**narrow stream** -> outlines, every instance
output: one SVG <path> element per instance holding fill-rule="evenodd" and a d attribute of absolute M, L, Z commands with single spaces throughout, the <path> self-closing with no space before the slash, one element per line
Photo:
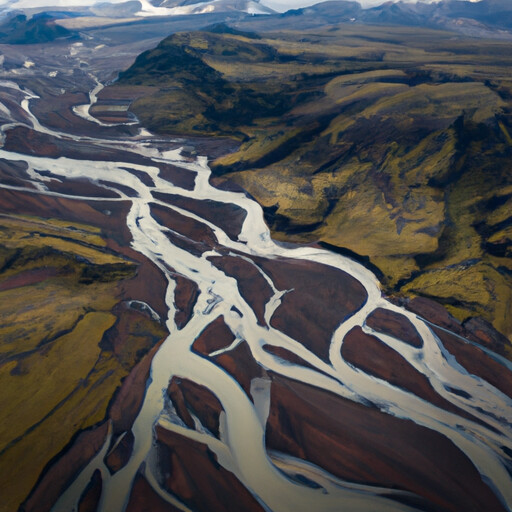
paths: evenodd
<path fill-rule="evenodd" d="M 22 106 L 33 129 L 58 137 L 123 148 L 152 158 L 155 166 L 118 162 L 75 160 L 63 157 L 55 159 L 18 154 L 0 149 L 0 159 L 27 162 L 30 170 L 30 180 L 36 187 L 31 193 L 52 195 L 45 171 L 62 180 L 85 178 L 132 203 L 126 222 L 132 236 L 132 247 L 157 265 L 168 281 L 166 300 L 169 311 L 166 323 L 170 334 L 154 357 L 144 402 L 132 429 L 135 439 L 133 453 L 128 463 L 112 476 L 104 466 L 103 455 L 111 439 L 54 506 L 54 512 L 77 510 L 78 499 L 96 468 L 102 472 L 103 489 L 100 507 L 101 512 L 122 512 L 126 506 L 132 484 L 141 464 L 145 463 L 145 476 L 159 496 L 185 512 L 190 509 L 160 486 L 155 460 L 154 427 L 157 423 L 168 429 L 208 445 L 224 468 L 233 472 L 267 510 L 278 512 L 311 512 L 346 511 L 409 511 L 415 509 L 391 499 L 402 492 L 343 482 L 315 466 L 280 454 L 268 454 L 264 441 L 266 416 L 269 404 L 269 390 L 264 382 L 253 382 L 255 398 L 254 404 L 235 380 L 221 368 L 190 349 L 196 337 L 221 314 L 237 340 L 246 340 L 255 360 L 266 369 L 363 404 L 370 402 L 388 414 L 410 420 L 444 435 L 466 454 L 508 510 L 512 510 L 512 478 L 506 468 L 502 447 L 512 450 L 512 400 L 483 380 L 470 374 L 448 355 L 441 342 L 428 325 L 414 314 L 387 302 L 382 296 L 377 279 L 371 272 L 349 258 L 313 247 L 283 247 L 272 240 L 259 205 L 244 194 L 216 189 L 209 184 L 210 170 L 205 156 L 190 162 L 177 151 L 161 152 L 156 148 L 136 140 L 120 141 L 78 137 L 44 128 L 30 111 L 30 101 L 36 96 L 24 91 Z M 220 271 L 207 258 L 221 255 L 215 249 L 196 256 L 173 244 L 167 235 L 170 229 L 158 223 L 151 214 L 151 203 L 201 222 L 212 228 L 221 246 L 229 250 L 231 255 L 252 262 L 248 257 L 285 258 L 314 262 L 344 271 L 361 283 L 369 297 L 363 307 L 339 326 L 331 338 L 330 364 L 325 363 L 296 340 L 271 327 L 260 326 L 252 309 L 240 294 L 236 280 Z M 441 396 L 458 407 L 485 421 L 492 429 L 439 408 L 414 395 L 353 367 L 344 360 L 340 350 L 346 334 L 357 325 L 401 354 L 412 366 L 426 377 Z M 165 401 L 167 387 L 172 376 L 185 378 L 208 388 L 218 399 L 224 409 L 220 440 L 199 429 L 188 429 L 167 413 Z M 208 199 L 238 206 L 247 212 L 241 233 L 235 242 L 219 227 L 197 215 L 155 198 L 154 192 L 174 194 L 185 198 Z M 423 341 L 422 348 L 414 348 L 391 336 L 378 333 L 366 326 L 366 319 L 377 307 L 400 313 L 412 321 Z M 194 281 L 200 292 L 191 320 L 180 331 L 174 321 L 175 273 Z M 194 190 L 185 190 L 160 176 L 157 164 L 163 162 L 188 170 L 196 176 Z M 312 369 L 286 362 L 261 348 L 266 344 L 285 348 L 310 363 Z M 264 316 L 269 320 L 284 294 L 259 267 L 273 291 Z M 291 468 L 319 484 L 325 492 L 301 485 L 285 476 L 284 469 Z M 74 110 L 85 119 L 89 116 L 89 106 L 80 106 Z M 127 185 L 138 193 L 136 198 L 128 198 L 123 191 Z M 140 172 L 150 176 L 155 185 L 146 185 L 152 180 L 141 180 Z M 465 393 L 457 394 L 447 391 L 454 386 Z M 89 96 L 94 102 L 98 86 Z M 59 194 L 77 200 L 85 197 Z"/>

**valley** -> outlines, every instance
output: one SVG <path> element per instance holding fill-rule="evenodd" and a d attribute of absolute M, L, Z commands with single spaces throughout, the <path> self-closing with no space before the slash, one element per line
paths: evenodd
<path fill-rule="evenodd" d="M 174 24 L 164 19 L 137 22 L 132 32 L 117 25 L 88 27 L 80 37 L 32 45 L 0 44 L 4 59 L 0 79 L 0 336 L 0 411 L 0 510 L 29 512 L 256 511 L 350 511 L 499 512 L 512 510 L 512 369 L 510 343 L 510 172 L 510 105 L 509 42 L 466 39 L 455 33 L 397 27 L 339 25 L 310 29 L 290 26 L 264 31 L 261 17 L 241 17 L 229 27 L 214 15 L 202 21 L 186 17 L 176 20 L 176 33 L 159 42 Z"/>
<path fill-rule="evenodd" d="M 371 264 L 389 293 L 400 301 L 411 296 L 428 297 L 441 303 L 461 322 L 479 315 L 510 339 L 512 333 L 510 239 L 511 185 L 509 168 L 511 155 L 510 44 L 487 40 L 474 43 L 452 34 L 413 28 L 362 27 L 350 25 L 283 33 L 266 32 L 259 36 L 216 25 L 206 31 L 172 35 L 152 51 L 142 54 L 108 91 L 111 97 L 135 87 L 148 87 L 129 107 L 149 129 L 159 133 L 230 137 L 240 142 L 240 149 L 211 162 L 217 182 L 237 182 L 262 204 L 274 237 L 284 241 L 319 242 Z M 500 351 L 510 355 L 509 342 Z"/>

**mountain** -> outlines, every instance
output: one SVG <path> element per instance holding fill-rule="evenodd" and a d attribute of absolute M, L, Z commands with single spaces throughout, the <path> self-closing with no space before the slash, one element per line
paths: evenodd
<path fill-rule="evenodd" d="M 464 33 L 472 36 L 495 37 L 511 37 L 508 33 L 512 28 L 512 4 L 501 0 L 482 0 L 478 3 L 461 0 L 447 0 L 437 3 L 419 2 L 415 3 L 399 1 L 395 2 L 386 2 L 374 7 L 364 8 L 357 2 L 324 2 L 307 7 L 290 10 L 282 14 L 283 17 L 294 16 L 302 16 L 310 19 L 317 25 L 320 19 L 324 22 L 338 23 L 348 21 L 356 23 L 372 23 L 446 29 Z"/>
<path fill-rule="evenodd" d="M 510 42 L 469 38 L 449 30 L 356 21 L 363 8 L 349 2 L 324 4 L 282 15 L 254 16 L 240 13 L 122 18 L 134 4 L 108 4 L 112 18 L 79 11 L 51 14 L 77 24 L 81 39 L 1 47 L 0 123 L 0 512 L 101 511 L 314 512 L 510 512 L 512 508 L 512 250 L 512 99 Z M 345 22 L 332 23 L 337 12 Z"/>
<path fill-rule="evenodd" d="M 511 306 L 512 302 L 512 180 L 505 171 L 512 156 L 512 92 L 507 78 L 511 59 L 508 43 L 453 38 L 453 33 L 416 28 L 347 24 L 334 27 L 253 38 L 242 34 L 255 24 L 246 21 L 231 33 L 198 32 L 174 34 L 149 51 L 142 54 L 108 91 L 114 96 L 133 87 L 150 86 L 149 92 L 132 103 L 131 110 L 149 130 L 159 133 L 233 138 L 241 145 L 237 151 L 217 159 L 211 164 L 219 182 L 237 182 L 262 204 L 275 236 L 286 241 L 320 242 L 359 259 L 376 271 L 387 291 L 399 301 L 405 297 L 424 296 L 440 302 L 462 322 L 480 316 L 510 338 L 512 334 Z M 324 3 L 310 10 L 333 9 L 334 3 Z M 353 3 L 342 4 L 348 14 L 359 8 Z M 498 350 L 510 355 L 509 347 Z"/>
<path fill-rule="evenodd" d="M 77 35 L 73 32 L 55 23 L 55 18 L 47 14 L 36 15 L 29 19 L 23 14 L 19 14 L 7 18 L 0 26 L 0 42 L 6 44 L 33 44 L 50 42 L 57 39 L 70 38 Z"/>
<path fill-rule="evenodd" d="M 282 20 L 294 16 L 302 26 L 318 26 L 324 23 L 338 23 L 343 22 L 388 24 L 446 29 L 464 33 L 471 36 L 509 38 L 512 27 L 512 4 L 503 0 L 481 0 L 477 2 L 465 0 L 446 0 L 438 2 L 417 1 L 419 2 L 392 1 L 375 3 L 348 1 L 324 2 L 312 5 L 312 1 L 282 3 L 272 0 L 133 0 L 117 2 L 96 2 L 81 0 L 63 5 L 51 6 L 49 0 L 35 1 L 26 0 L 14 3 L 10 3 L 2 8 L 8 12 L 13 9 L 31 15 L 35 13 L 49 11 L 54 18 L 72 16 L 109 18 L 122 21 L 128 20 L 132 23 L 138 19 L 142 22 L 147 18 L 154 19 L 158 17 L 165 19 L 180 16 L 225 13 L 226 17 L 234 14 L 265 15 L 267 24 L 278 29 L 283 25 Z"/>
<path fill-rule="evenodd" d="M 360 20 L 367 22 L 392 23 L 392 24 L 429 26 L 443 28 L 457 28 L 462 31 L 472 29 L 471 25 L 476 22 L 483 29 L 487 28 L 508 30 L 512 28 L 512 3 L 499 0 L 482 0 L 478 2 L 473 2 L 461 0 L 448 0 L 437 3 L 428 4 L 420 3 L 414 4 L 401 2 L 393 3 L 385 3 L 379 6 L 366 10 Z"/>
<path fill-rule="evenodd" d="M 211 0 L 207 1 L 189 0 L 130 0 L 118 2 L 96 2 L 84 0 L 73 2 L 53 2 L 44 0 L 40 2 L 36 1 L 7 2 L 3 7 L 0 3 L 0 10 L 5 12 L 16 11 L 30 14 L 42 12 L 51 12 L 72 13 L 84 16 L 107 16 L 115 18 L 137 16 L 141 18 L 150 17 L 161 17 L 218 12 L 243 12 L 251 14 L 270 14 L 275 12 L 261 3 L 257 0 Z"/>

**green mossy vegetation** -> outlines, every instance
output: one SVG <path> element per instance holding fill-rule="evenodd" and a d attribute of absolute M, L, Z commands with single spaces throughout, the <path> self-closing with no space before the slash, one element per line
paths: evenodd
<path fill-rule="evenodd" d="M 387 294 L 428 296 L 442 303 L 460 320 L 481 315 L 512 340 L 512 248 L 512 76 L 510 42 L 476 40 L 445 32 L 417 28 L 355 25 L 345 24 L 296 32 L 260 33 L 260 39 L 243 36 L 244 24 L 231 31 L 182 33 L 167 38 L 154 50 L 142 54 L 116 85 L 152 85 L 153 92 L 134 102 L 131 108 L 151 130 L 182 135 L 230 136 L 241 142 L 238 150 L 211 162 L 217 180 L 233 180 L 245 188 L 262 204 L 276 239 L 301 242 L 321 241 L 357 253 L 382 271 L 381 282 Z"/>
<path fill-rule="evenodd" d="M 99 229 L 95 227 L 56 219 L 47 219 L 18 215 L 0 215 L 0 340 L 0 407 L 5 421 L 0 425 L 0 493 L 3 497 L 1 510 L 16 510 L 35 484 L 44 467 L 67 445 L 77 431 L 90 427 L 104 420 L 109 402 L 123 379 L 146 351 L 165 335 L 164 327 L 141 313 L 133 313 L 125 324 L 122 339 L 117 339 L 115 345 L 103 341 L 114 333 L 122 308 L 118 306 L 122 299 L 122 282 L 136 276 L 136 265 L 121 255 L 109 251 Z"/>

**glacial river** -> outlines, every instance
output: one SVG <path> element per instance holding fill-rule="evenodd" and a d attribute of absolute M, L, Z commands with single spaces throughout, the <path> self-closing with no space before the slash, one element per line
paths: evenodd
<path fill-rule="evenodd" d="M 77 502 L 95 470 L 101 470 L 103 486 L 100 508 L 101 512 L 122 512 L 126 506 L 132 483 L 143 461 L 146 479 L 162 498 L 184 512 L 190 509 L 160 485 L 155 463 L 154 428 L 156 424 L 209 446 L 222 466 L 233 473 L 267 510 L 278 512 L 331 512 L 407 511 L 415 509 L 390 499 L 397 491 L 344 482 L 313 465 L 282 455 L 271 457 L 264 446 L 265 424 L 270 402 L 269 387 L 259 381 L 254 383 L 254 403 L 227 372 L 190 349 L 196 338 L 214 319 L 222 315 L 238 342 L 245 339 L 256 362 L 271 371 L 363 404 L 370 402 L 388 414 L 409 420 L 447 436 L 469 458 L 507 510 L 512 511 L 512 478 L 507 469 L 503 446 L 512 451 L 512 400 L 483 380 L 470 374 L 449 355 L 429 325 L 412 313 L 390 303 L 383 298 L 376 276 L 349 258 L 313 247 L 283 247 L 272 240 L 259 205 L 242 193 L 215 189 L 209 184 L 210 171 L 206 157 L 199 157 L 194 161 L 184 158 L 179 150 L 161 151 L 148 139 L 107 140 L 74 136 L 46 128 L 31 114 L 30 103 L 36 95 L 20 89 L 15 83 L 1 82 L 0 87 L 16 90 L 24 98 L 21 104 L 27 120 L 3 126 L 4 131 L 20 123 L 50 135 L 129 151 L 149 157 L 155 165 L 38 157 L 0 150 L 0 159 L 26 162 L 33 188 L 0 186 L 6 188 L 82 200 L 112 200 L 110 193 L 105 198 L 77 196 L 50 191 L 48 178 L 66 180 L 87 179 L 131 203 L 126 222 L 132 236 L 132 247 L 157 265 L 167 280 L 166 301 L 169 311 L 166 321 L 170 334 L 154 357 L 143 405 L 133 426 L 134 448 L 129 462 L 112 476 L 103 461 L 110 439 L 53 507 L 54 512 L 77 511 Z M 254 311 L 241 295 L 235 279 L 226 275 L 209 261 L 208 257 L 220 255 L 215 249 L 196 256 L 172 243 L 168 235 L 171 229 L 158 223 L 151 214 L 150 202 L 201 222 L 213 230 L 219 242 L 230 254 L 253 264 L 273 289 L 273 295 L 266 304 L 265 317 L 268 323 L 286 290 L 279 290 L 264 271 L 244 255 L 307 260 L 342 270 L 358 280 L 366 291 L 368 297 L 363 307 L 339 326 L 332 336 L 329 365 L 297 341 L 273 328 L 259 325 Z M 439 395 L 483 422 L 479 424 L 439 408 L 412 394 L 353 367 L 342 358 L 341 349 L 345 335 L 356 325 L 398 352 L 418 371 L 426 377 Z M 169 412 L 165 397 L 169 381 L 174 376 L 185 378 L 209 389 L 223 405 L 219 440 L 203 428 L 190 429 Z M 193 213 L 155 198 L 155 191 L 201 200 L 207 199 L 238 206 L 247 212 L 238 240 L 234 241 L 219 227 Z M 415 348 L 393 337 L 373 331 L 364 321 L 377 307 L 400 313 L 411 321 L 423 340 L 423 347 Z M 197 283 L 200 292 L 191 320 L 180 330 L 175 323 L 174 290 L 176 273 Z M 186 190 L 163 178 L 158 171 L 157 163 L 168 163 L 195 174 L 194 190 Z M 309 363 L 309 368 L 286 362 L 262 349 L 265 344 L 287 349 Z M 302 485 L 286 477 L 286 467 L 319 484 L 324 491 Z M 83 118 L 91 120 L 86 106 L 74 110 Z M 125 186 L 135 190 L 138 197 L 127 197 Z M 142 180 L 141 173 L 152 178 Z M 96 98 L 97 87 L 90 96 Z"/>

